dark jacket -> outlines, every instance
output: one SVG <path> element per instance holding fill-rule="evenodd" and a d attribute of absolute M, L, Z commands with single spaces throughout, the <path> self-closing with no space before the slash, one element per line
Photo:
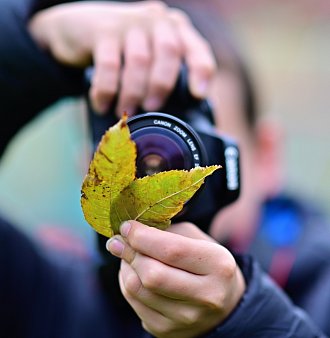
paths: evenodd
<path fill-rule="evenodd" d="M 260 223 L 251 242 L 247 251 L 257 259 L 264 270 L 270 274 L 277 284 L 281 286 L 295 303 L 307 311 L 314 321 L 326 334 L 330 335 L 330 323 L 329 318 L 330 308 L 330 225 L 327 218 L 312 201 L 298 199 L 290 195 L 284 194 L 265 203 Z"/>
<path fill-rule="evenodd" d="M 62 338 L 147 337 L 136 315 L 130 310 L 124 311 L 123 300 L 120 295 L 107 292 L 102 286 L 104 273 L 96 267 L 82 262 L 60 261 L 53 259 L 29 238 L 1 219 L 0 227 L 0 337 Z M 26 24 L 31 12 L 60 1 L 24 0 L 0 0 L 0 97 L 1 101 L 0 114 L 2 128 L 1 132 L 0 147 L 2 151 L 12 136 L 41 110 L 63 96 L 81 95 L 83 91 L 83 71 L 69 69 L 56 63 L 50 56 L 43 52 L 36 46 L 26 30 Z M 260 269 L 257 263 L 248 256 L 236 256 L 237 261 L 243 272 L 247 285 L 247 290 L 239 305 L 226 321 L 204 337 L 324 337 L 303 311 L 293 306 L 291 302 Z"/>

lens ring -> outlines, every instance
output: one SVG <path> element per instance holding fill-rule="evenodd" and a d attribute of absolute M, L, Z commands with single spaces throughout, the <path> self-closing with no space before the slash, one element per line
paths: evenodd
<path fill-rule="evenodd" d="M 197 133 L 185 122 L 171 115 L 155 112 L 148 112 L 150 113 L 140 114 L 133 117 L 128 120 L 128 124 L 131 134 L 132 139 L 136 142 L 138 148 L 137 163 L 137 171 L 142 170 L 138 163 L 143 163 L 145 156 L 151 156 L 155 151 L 155 155 L 163 157 L 164 161 L 163 166 L 158 170 L 185 169 L 189 169 L 200 166 L 205 166 L 207 162 L 206 153 L 203 145 Z M 141 176 L 148 174 L 142 172 Z M 151 142 L 158 143 L 156 146 Z M 165 161 L 168 164 L 164 165 Z"/>

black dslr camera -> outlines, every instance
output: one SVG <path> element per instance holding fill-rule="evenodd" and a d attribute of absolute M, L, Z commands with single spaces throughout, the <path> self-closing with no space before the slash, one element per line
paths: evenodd
<path fill-rule="evenodd" d="M 137 177 L 141 177 L 162 171 L 174 169 L 190 169 L 194 167 L 219 164 L 223 167 L 216 171 L 210 176 L 206 178 L 205 182 L 191 200 L 187 202 L 182 211 L 174 218 L 172 222 L 189 221 L 197 225 L 206 232 L 211 221 L 218 210 L 236 200 L 239 196 L 240 188 L 239 150 L 234 140 L 217 132 L 214 127 L 214 120 L 210 103 L 206 100 L 198 100 L 192 97 L 188 91 L 186 70 L 183 68 L 173 92 L 160 112 L 146 112 L 140 109 L 135 116 L 128 119 L 128 125 L 131 133 L 131 137 L 137 145 Z M 95 149 L 106 129 L 118 121 L 112 109 L 104 116 L 100 116 L 93 113 L 89 104 L 89 113 L 91 133 Z M 87 83 L 89 83 L 93 69 L 88 69 L 86 73 Z"/>

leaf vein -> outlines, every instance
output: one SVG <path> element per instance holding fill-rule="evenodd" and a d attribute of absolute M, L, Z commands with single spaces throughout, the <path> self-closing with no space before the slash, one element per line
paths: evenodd
<path fill-rule="evenodd" d="M 192 184 L 179 191 L 177 191 L 167 196 L 166 196 L 155 203 L 154 205 L 150 206 L 149 206 L 140 212 L 135 219 L 140 219 L 141 216 L 150 209 L 156 205 L 168 199 L 173 197 L 186 191 L 192 187 L 196 186 L 199 182 L 204 180 L 205 178 L 205 176 L 203 176 L 203 177 L 197 180 Z"/>

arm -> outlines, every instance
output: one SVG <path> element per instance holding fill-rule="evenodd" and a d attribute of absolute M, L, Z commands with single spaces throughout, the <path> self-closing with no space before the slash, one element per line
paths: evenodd
<path fill-rule="evenodd" d="M 215 61 L 207 43 L 194 28 L 186 15 L 159 2 L 126 3 L 101 1 L 75 1 L 65 5 L 64 1 L 18 0 L 0 0 L 1 9 L 0 18 L 0 86 L 5 98 L 8 94 L 15 98 L 19 89 L 22 98 L 25 93 L 40 101 L 38 108 L 64 95 L 74 95 L 82 92 L 82 69 L 94 62 L 96 71 L 93 96 L 101 96 L 109 101 L 118 88 L 118 82 L 121 70 L 121 55 L 125 54 L 125 65 L 121 81 L 124 88 L 121 92 L 127 92 L 120 103 L 133 100 L 134 95 L 138 95 L 138 100 L 130 103 L 134 106 L 143 100 L 159 105 L 172 88 L 177 76 L 181 60 L 186 60 L 191 71 L 190 78 L 191 90 L 198 96 L 205 96 L 208 83 L 215 70 Z M 131 93 L 137 83 L 146 88 L 145 92 Z M 5 102 L 11 107 L 12 99 Z M 141 74 L 136 74 L 138 67 Z M 143 74 L 150 74 L 149 79 Z"/>
<path fill-rule="evenodd" d="M 115 236 L 108 243 L 108 249 L 114 254 L 122 258 L 121 270 L 119 276 L 122 293 L 141 319 L 143 327 L 156 337 L 175 337 L 186 338 L 202 336 L 209 337 L 311 337 L 323 337 L 303 312 L 294 307 L 283 293 L 259 270 L 258 266 L 247 258 L 237 258 L 236 262 L 228 251 L 190 224 L 181 224 L 174 226 L 167 231 L 163 231 L 149 227 L 137 222 L 131 221 L 121 228 L 121 236 Z"/>
<path fill-rule="evenodd" d="M 64 66 L 56 62 L 47 52 L 40 49 L 32 37 L 28 29 L 28 22 L 38 4 L 43 3 L 44 6 L 53 2 L 39 1 L 9 0 L 0 0 L 1 9 L 0 14 L 0 29 L 1 33 L 0 38 L 0 73 L 1 107 L 2 111 L 16 105 L 29 109 L 26 103 L 32 104 L 35 108 L 39 109 L 50 103 L 62 95 L 69 95 L 76 94 L 81 91 L 81 78 L 82 72 Z M 24 103 L 16 102 L 23 100 Z"/>
<path fill-rule="evenodd" d="M 1 130 L 0 155 L 8 142 L 18 130 L 40 111 L 61 97 L 68 95 L 75 95 L 82 92 L 82 71 L 64 66 L 58 63 L 46 52 L 39 48 L 29 33 L 27 25 L 29 18 L 35 5 L 42 1 L 14 0 L 0 0 L 0 112 L 0 124 L 5 127 Z M 42 2 L 46 5 L 46 0 Z"/>
<path fill-rule="evenodd" d="M 83 69 L 92 63 L 95 67 L 90 93 L 92 103 L 95 110 L 102 113 L 106 112 L 114 98 L 118 94 L 117 114 L 121 116 L 124 110 L 132 114 L 137 106 L 143 105 L 148 110 L 158 109 L 171 91 L 177 78 L 182 60 L 187 63 L 189 70 L 189 83 L 193 94 L 202 97 L 206 95 L 208 84 L 215 71 L 215 61 L 208 44 L 197 31 L 183 12 L 170 8 L 161 2 L 147 1 L 132 3 L 124 3 L 109 1 L 79 1 L 51 6 L 61 1 L 46 1 L 0 0 L 2 9 L 0 13 L 0 76 L 1 122 L 5 123 L 10 111 L 11 121 L 3 138 L 7 142 L 12 135 L 38 112 L 61 97 L 82 94 L 84 90 L 83 81 Z"/>
<path fill-rule="evenodd" d="M 215 71 L 215 61 L 208 43 L 193 26 L 188 16 L 178 9 L 169 7 L 160 1 L 142 1 L 129 3 L 110 1 L 85 1 L 80 3 L 70 3 L 57 6 L 41 11 L 34 16 L 29 24 L 31 34 L 42 48 L 49 51 L 54 58 L 63 64 L 83 68 L 93 63 L 95 70 L 92 80 L 90 95 L 95 110 L 101 113 L 106 112 L 114 98 L 118 93 L 117 113 L 120 117 L 125 109 L 128 114 L 133 114 L 137 106 L 143 106 L 147 110 L 159 109 L 173 88 L 177 78 L 182 61 L 186 61 L 189 71 L 188 81 L 192 94 L 198 97 L 205 97 L 208 85 Z"/>

